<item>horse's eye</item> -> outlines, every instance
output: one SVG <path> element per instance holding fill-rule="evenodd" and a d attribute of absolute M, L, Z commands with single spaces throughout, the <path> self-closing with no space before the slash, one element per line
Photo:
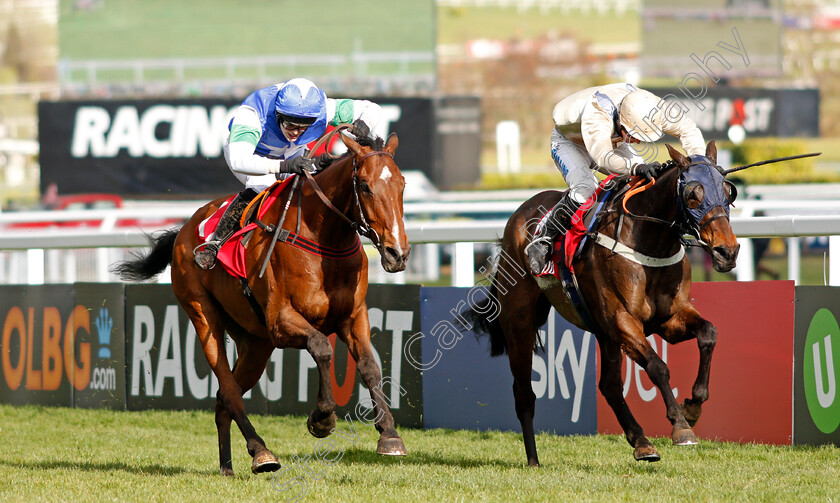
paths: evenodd
<path fill-rule="evenodd" d="M 694 209 L 698 207 L 704 198 L 704 189 L 701 183 L 696 181 L 694 182 L 689 182 L 686 186 L 684 192 L 684 199 L 685 203 L 689 209 Z"/>
<path fill-rule="evenodd" d="M 724 187 L 724 194 L 727 201 L 731 206 L 736 200 L 738 194 L 736 186 L 731 182 L 727 180 L 724 180 L 723 189 Z"/>
<path fill-rule="evenodd" d="M 362 193 L 370 195 L 372 193 L 370 188 L 368 184 L 366 182 L 362 181 L 361 183 L 360 181 L 360 189 Z"/>

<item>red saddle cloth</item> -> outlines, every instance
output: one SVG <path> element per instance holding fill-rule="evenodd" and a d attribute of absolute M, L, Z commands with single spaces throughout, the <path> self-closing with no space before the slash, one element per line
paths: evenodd
<path fill-rule="evenodd" d="M 245 248 L 242 244 L 242 240 L 245 234 L 257 227 L 257 223 L 251 222 L 235 233 L 223 244 L 217 255 L 217 260 L 229 274 L 239 277 L 246 277 Z M 225 210 L 234 198 L 235 194 L 223 203 L 220 208 L 196 227 L 196 233 L 202 243 L 214 232 Z M 264 198 L 259 204 L 259 208 L 256 217 L 261 219 L 265 213 L 276 201 L 282 191 L 291 181 L 295 177 L 290 177 L 282 181 L 279 181 L 270 187 L 264 190 L 265 196 L 259 195 Z"/>
<path fill-rule="evenodd" d="M 571 226 L 564 235 L 564 239 L 555 241 L 551 260 L 549 265 L 540 276 L 548 275 L 552 275 L 561 280 L 560 269 L 561 263 L 574 274 L 572 262 L 576 254 L 587 231 L 587 227 L 584 218 L 586 214 L 593 206 L 605 189 L 605 187 L 615 175 L 610 175 L 601 182 L 593 195 L 584 203 L 580 207 L 571 218 Z"/>

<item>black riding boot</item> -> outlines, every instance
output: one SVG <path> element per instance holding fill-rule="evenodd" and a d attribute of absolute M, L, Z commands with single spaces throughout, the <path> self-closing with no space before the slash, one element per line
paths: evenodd
<path fill-rule="evenodd" d="M 569 191 L 565 196 L 552 208 L 546 218 L 541 221 L 535 231 L 531 242 L 526 248 L 526 252 L 530 269 L 533 275 L 541 274 L 551 256 L 554 242 L 558 235 L 563 235 L 571 227 L 571 218 L 581 204 L 572 199 Z"/>
<path fill-rule="evenodd" d="M 214 232 L 214 239 L 205 243 L 202 249 L 194 253 L 194 260 L 199 267 L 205 270 L 209 270 L 216 266 L 216 256 L 222 244 L 232 235 L 239 230 L 239 221 L 245 209 L 250 201 L 258 194 L 254 189 L 248 188 L 239 193 L 229 205 L 220 219 Z"/>

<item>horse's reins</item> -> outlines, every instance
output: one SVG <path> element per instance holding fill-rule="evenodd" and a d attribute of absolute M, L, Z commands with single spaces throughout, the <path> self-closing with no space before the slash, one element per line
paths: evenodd
<path fill-rule="evenodd" d="M 715 220 L 726 216 L 726 212 L 720 212 L 707 220 L 701 225 L 692 224 L 684 215 L 681 223 L 676 220 L 670 221 L 651 216 L 633 214 L 627 207 L 627 201 L 632 197 L 652 187 L 655 183 L 655 179 L 642 185 L 641 179 L 632 184 L 630 189 L 625 195 L 622 201 L 622 208 L 627 215 L 639 220 L 644 220 L 662 224 L 669 227 L 679 226 L 682 234 L 689 234 L 696 238 L 699 244 L 704 244 L 700 237 L 700 233 Z M 687 170 L 693 166 L 707 163 L 693 163 L 685 168 Z M 681 200 L 678 206 L 683 207 Z M 684 244 L 694 245 L 691 243 L 686 243 L 684 239 Z"/>
<path fill-rule="evenodd" d="M 304 175 L 313 188 L 314 192 L 325 205 L 349 224 L 354 231 L 363 236 L 368 238 L 378 250 L 381 246 L 381 241 L 375 230 L 369 226 L 365 217 L 358 194 L 357 179 L 357 166 L 370 157 L 376 155 L 384 155 L 393 158 L 392 153 L 375 151 L 364 155 L 359 160 L 353 159 L 353 189 L 355 205 L 359 210 L 359 216 L 361 220 L 361 224 L 349 218 L 341 211 L 333 205 L 317 183 L 313 175 L 308 171 L 304 169 Z M 296 177 L 294 181 L 282 212 L 275 227 L 269 248 L 259 274 L 260 279 L 263 276 L 272 253 L 281 232 L 281 228 L 290 205 L 292 197 L 298 186 L 301 177 Z M 310 151 L 303 155 L 307 158 L 311 158 L 311 154 L 324 144 L 329 142 L 335 135 L 346 129 L 350 128 L 351 124 L 341 124 L 332 131 L 321 136 Z M 300 219 L 300 212 L 299 210 L 297 225 L 299 233 Z"/>
<path fill-rule="evenodd" d="M 380 151 L 374 151 L 366 154 L 357 160 L 354 157 L 353 164 L 353 189 L 355 205 L 358 209 L 360 223 L 351 219 L 333 205 L 320 188 L 311 173 L 307 172 L 305 174 L 315 192 L 325 205 L 349 224 L 354 231 L 363 236 L 368 238 L 378 250 L 382 244 L 377 233 L 368 223 L 361 205 L 358 193 L 357 166 L 361 164 L 367 159 L 373 156 L 380 155 L 389 157 L 394 159 L 391 153 Z"/>

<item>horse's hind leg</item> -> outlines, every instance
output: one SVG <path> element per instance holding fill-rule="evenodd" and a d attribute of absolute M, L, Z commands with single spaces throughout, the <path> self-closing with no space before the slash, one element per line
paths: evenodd
<path fill-rule="evenodd" d="M 176 290 L 176 296 L 180 299 L 189 298 L 193 300 L 180 303 L 191 319 L 209 365 L 219 383 L 219 390 L 217 396 L 216 419 L 219 436 L 220 460 L 220 472 L 225 475 L 233 474 L 230 452 L 230 418 L 236 422 L 246 441 L 247 448 L 255 460 L 259 458 L 262 465 L 273 456 L 257 434 L 247 417 L 242 396 L 243 391 L 237 383 L 230 369 L 225 352 L 224 337 L 224 324 L 216 307 L 215 301 L 207 296 L 194 293 L 189 294 Z"/>
<path fill-rule="evenodd" d="M 369 322 L 366 308 L 354 319 L 350 337 L 341 337 L 347 344 L 352 357 L 356 360 L 359 371 L 363 381 L 369 390 L 373 406 L 375 417 L 374 424 L 380 435 L 377 446 L 377 453 L 383 455 L 390 455 L 403 456 L 407 454 L 403 441 L 395 428 L 395 422 L 389 407 L 390 403 L 384 392 L 381 371 L 374 358 L 371 348 Z M 404 390 L 399 386 L 399 382 L 391 380 L 390 387 L 399 387 L 397 393 L 404 394 Z"/>
<path fill-rule="evenodd" d="M 233 372 L 233 377 L 240 389 L 241 396 L 256 385 L 265 369 L 269 357 L 274 349 L 270 342 L 264 339 L 248 338 L 237 344 L 238 356 Z M 222 460 L 230 460 L 230 429 L 231 417 L 223 406 L 217 400 L 216 417 L 217 428 L 219 432 L 220 455 Z M 276 471 L 281 467 L 274 453 L 267 449 L 252 451 L 250 444 L 248 450 L 252 457 L 252 472 L 256 473 Z M 264 446 L 262 439 L 257 437 Z M 233 473 L 231 467 L 230 474 Z"/>
<path fill-rule="evenodd" d="M 623 396 L 621 377 L 621 365 L 623 357 L 620 347 L 607 338 L 599 338 L 599 344 L 601 359 L 601 374 L 599 384 L 599 389 L 616 416 L 629 444 L 634 448 L 634 456 L 635 460 L 658 461 L 660 457 L 657 451 L 644 434 L 643 430 L 633 416 Z"/>
<path fill-rule="evenodd" d="M 514 378 L 513 387 L 516 414 L 520 422 L 528 466 L 539 466 L 539 462 L 535 439 L 534 419 L 536 397 L 533 391 L 531 380 L 531 370 L 533 358 L 533 345 L 529 348 L 522 344 L 509 348 L 508 356 L 511 372 Z"/>
<path fill-rule="evenodd" d="M 708 399 L 709 393 L 708 387 L 712 354 L 716 343 L 717 331 L 713 324 L 702 317 L 693 306 L 689 306 L 679 311 L 676 315 L 663 326 L 661 337 L 669 343 L 674 344 L 696 337 L 699 351 L 699 363 L 698 374 L 692 389 L 692 397 L 683 402 L 682 409 L 688 424 L 693 427 L 701 415 L 703 403 Z"/>
<path fill-rule="evenodd" d="M 544 324 L 551 307 L 548 301 L 535 286 L 529 288 L 519 287 L 504 294 L 500 300 L 502 306 L 500 322 L 507 339 L 507 349 L 510 368 L 513 376 L 513 390 L 516 413 L 521 425 L 528 466 L 539 466 L 535 437 L 534 420 L 536 396 L 533 391 L 531 379 L 533 356 L 537 329 Z"/>

